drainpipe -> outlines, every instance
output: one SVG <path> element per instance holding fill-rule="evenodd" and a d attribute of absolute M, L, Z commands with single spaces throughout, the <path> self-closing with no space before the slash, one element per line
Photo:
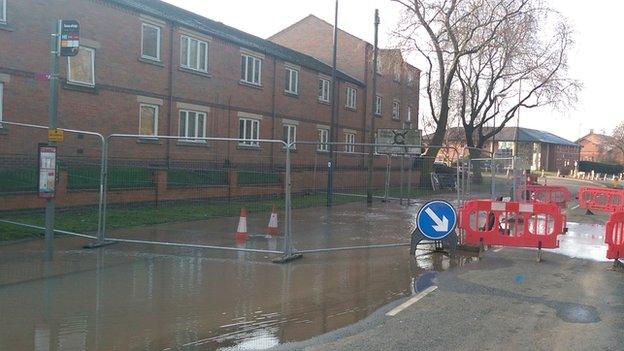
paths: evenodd
<path fill-rule="evenodd" d="M 174 53 L 174 36 L 175 22 L 171 22 L 170 28 L 169 47 L 169 75 L 168 79 L 169 105 L 167 120 L 167 127 L 168 125 L 167 135 L 172 136 L 172 121 L 174 97 L 173 85 L 174 65 L 173 59 Z M 170 144 L 171 140 L 167 138 L 166 143 L 166 166 L 168 170 L 170 166 Z"/>
<path fill-rule="evenodd" d="M 273 71 L 272 94 L 272 116 L 271 139 L 275 141 L 275 137 L 276 131 L 275 132 L 276 125 L 276 92 L 277 70 L 277 62 L 276 58 L 273 58 Z M 270 150 L 271 156 L 270 160 L 271 170 L 274 166 L 274 160 L 275 144 L 271 142 L 270 146 Z"/>

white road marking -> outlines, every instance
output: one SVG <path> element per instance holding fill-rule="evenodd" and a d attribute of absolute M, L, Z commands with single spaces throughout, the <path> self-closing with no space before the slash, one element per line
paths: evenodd
<path fill-rule="evenodd" d="M 575 205 L 577 206 L 572 207 L 572 210 L 577 210 L 575 209 L 579 208 L 579 205 Z"/>
<path fill-rule="evenodd" d="M 434 285 L 429 287 L 423 291 L 419 293 L 402 304 L 396 307 L 387 313 L 385 314 L 388 316 L 394 316 L 418 301 L 424 297 L 438 288 L 438 287 Z"/>
<path fill-rule="evenodd" d="M 501 250 L 505 247 L 499 247 L 497 248 L 496 248 L 491 251 L 496 252 L 502 251 Z"/>

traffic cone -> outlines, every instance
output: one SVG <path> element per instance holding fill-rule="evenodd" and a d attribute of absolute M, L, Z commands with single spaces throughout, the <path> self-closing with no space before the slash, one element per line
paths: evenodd
<path fill-rule="evenodd" d="M 241 208 L 239 222 L 235 238 L 236 238 L 237 241 L 243 240 L 247 240 L 249 237 L 247 230 L 247 219 L 248 213 L 246 209 L 247 208 Z"/>
<path fill-rule="evenodd" d="M 270 217 L 269 224 L 268 222 L 267 234 L 273 236 L 277 236 L 278 234 L 278 216 L 277 214 L 275 205 L 273 205 L 272 210 Z"/>

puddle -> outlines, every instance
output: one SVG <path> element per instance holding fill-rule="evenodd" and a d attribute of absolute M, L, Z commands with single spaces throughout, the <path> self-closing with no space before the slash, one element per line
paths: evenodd
<path fill-rule="evenodd" d="M 602 262 L 607 262 L 606 254 L 607 250 L 607 246 L 604 242 L 605 226 L 600 224 L 568 223 L 568 232 L 564 235 L 559 236 L 559 249 L 545 250 L 574 258 L 579 258 Z"/>
<path fill-rule="evenodd" d="M 126 349 L 162 350 L 229 350 L 265 349 L 287 342 L 304 340 L 357 322 L 387 303 L 422 290 L 436 281 L 438 272 L 472 262 L 473 258 L 459 256 L 451 260 L 447 256 L 419 251 L 417 257 L 408 256 L 408 247 L 305 255 L 303 259 L 287 265 L 271 264 L 265 255 L 259 254 L 117 244 L 98 251 L 80 249 L 84 240 L 62 237 L 55 241 L 56 253 L 54 263 L 44 265 L 40 260 L 42 242 L 38 241 L 0 248 L 0 350 L 103 350 Z M 318 217 L 327 215 L 325 210 L 293 211 L 296 248 L 407 241 L 413 225 L 413 210 L 389 208 L 369 222 L 350 215 L 348 211 L 336 211 L 347 215 L 329 216 L 318 226 Z M 197 222 L 138 228 L 135 233 L 119 230 L 115 235 L 165 240 L 176 234 L 175 240 L 225 243 L 232 240 L 229 233 L 212 237 L 201 228 L 225 228 L 232 220 L 226 219 L 222 222 Z M 246 244 L 255 247 L 280 247 L 280 241 L 258 238 Z M 267 226 L 260 218 L 257 223 Z M 369 214 L 360 217 L 371 219 Z"/>

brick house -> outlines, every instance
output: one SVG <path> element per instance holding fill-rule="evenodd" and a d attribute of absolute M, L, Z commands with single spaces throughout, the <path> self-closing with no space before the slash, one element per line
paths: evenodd
<path fill-rule="evenodd" d="M 585 161 L 608 162 L 624 163 L 624 156 L 622 153 L 612 146 L 612 141 L 610 136 L 597 133 L 596 134 L 592 128 L 589 133 L 576 141 L 581 147 L 580 155 L 581 159 Z"/>
<path fill-rule="evenodd" d="M 321 142 L 318 144 L 293 150 L 293 164 L 309 168 L 306 162 L 326 157 L 331 115 L 331 67 L 327 63 L 308 54 L 250 34 L 157 0 L 0 0 L 0 96 L 0 120 L 41 125 L 47 125 L 48 83 L 35 79 L 39 72 L 47 72 L 49 64 L 49 38 L 57 19 L 77 19 L 81 25 L 81 48 L 77 57 L 60 59 L 59 127 L 97 132 L 107 135 L 116 133 L 141 135 L 133 139 L 112 139 L 109 152 L 111 159 L 133 167 L 168 168 L 180 163 L 206 169 L 227 168 L 232 164 L 257 170 L 273 170 L 283 167 L 285 151 L 282 145 L 256 141 L 260 139 Z M 337 71 L 337 119 L 334 141 L 352 143 L 368 141 L 367 127 L 372 113 L 370 74 L 352 75 L 352 66 L 346 65 Z M 418 71 L 410 66 L 405 85 L 395 81 L 380 82 L 379 95 L 384 97 L 379 127 L 401 127 L 410 117 L 418 115 Z M 24 154 L 29 163 L 36 154 L 36 143 L 46 141 L 45 133 L 0 123 L 0 158 L 5 159 Z M 73 158 L 99 157 L 97 140 L 78 134 L 70 134 L 59 148 L 62 163 Z M 340 156 L 337 165 L 354 166 L 365 164 L 361 158 Z M 197 137 L 242 138 L 241 142 L 197 141 Z M 166 175 L 153 175 L 155 184 L 167 183 Z M 370 48 L 365 45 L 362 64 L 372 57 Z M 175 135 L 190 139 L 169 140 L 157 136 Z M 392 104 L 385 99 L 399 99 L 392 119 Z M 342 151 L 348 154 L 357 150 L 347 145 Z M 309 176 L 292 175 L 300 180 L 299 187 Z M 237 181 L 230 174 L 226 178 L 230 186 Z M 258 191 L 276 192 L 277 187 Z M 236 194 L 247 194 L 250 190 L 239 190 Z"/>

